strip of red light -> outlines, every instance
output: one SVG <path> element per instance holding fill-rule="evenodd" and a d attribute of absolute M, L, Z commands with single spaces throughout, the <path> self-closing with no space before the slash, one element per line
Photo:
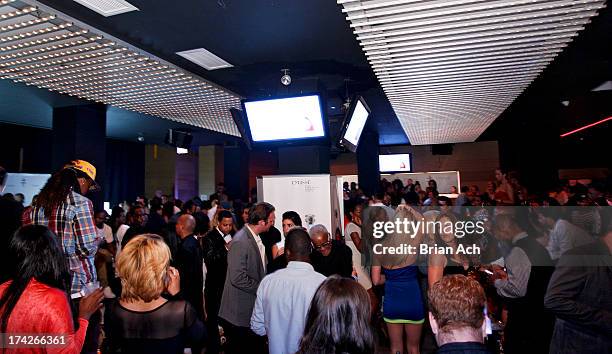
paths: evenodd
<path fill-rule="evenodd" d="M 565 133 L 560 135 L 560 137 L 565 137 L 575 133 L 592 127 L 603 123 L 607 121 L 612 120 L 612 116 L 611 116 L 601 120 L 584 126 L 571 131 Z"/>

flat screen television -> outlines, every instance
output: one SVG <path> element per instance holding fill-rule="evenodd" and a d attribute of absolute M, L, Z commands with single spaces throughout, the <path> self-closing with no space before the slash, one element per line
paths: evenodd
<path fill-rule="evenodd" d="M 360 138 L 371 112 L 362 96 L 357 96 L 353 101 L 346 115 L 343 125 L 343 129 L 341 135 L 340 144 L 348 150 L 352 152 L 356 152 Z"/>
<path fill-rule="evenodd" d="M 249 135 L 254 145 L 265 143 L 281 142 L 305 140 L 317 140 L 325 138 L 327 133 L 321 97 L 317 94 L 294 96 L 260 100 L 244 100 L 242 104 L 246 115 Z"/>
<path fill-rule="evenodd" d="M 411 154 L 408 153 L 404 154 L 397 154 L 379 155 L 379 171 L 387 173 L 398 172 L 411 172 Z"/>

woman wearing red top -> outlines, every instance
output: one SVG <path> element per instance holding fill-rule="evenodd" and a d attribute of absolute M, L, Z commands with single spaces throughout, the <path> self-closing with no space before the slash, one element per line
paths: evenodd
<path fill-rule="evenodd" d="M 0 285 L 0 333 L 6 333 L 3 353 L 79 353 L 82 348 L 90 315 L 98 309 L 103 296 L 102 290 L 98 289 L 81 300 L 79 308 L 78 329 L 76 333 L 67 293 L 71 281 L 65 258 L 55 236 L 47 227 L 38 225 L 29 225 L 18 230 L 11 240 L 9 247 L 9 264 L 13 265 L 10 280 Z M 64 344 L 49 348 L 38 344 L 36 348 L 22 348 L 10 347 L 16 338 L 9 338 L 11 334 L 41 335 L 51 339 L 53 335 L 62 335 Z"/>

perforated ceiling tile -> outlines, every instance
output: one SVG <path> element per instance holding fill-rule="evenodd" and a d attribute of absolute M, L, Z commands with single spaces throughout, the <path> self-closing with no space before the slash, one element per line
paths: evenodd
<path fill-rule="evenodd" d="M 416 145 L 474 141 L 527 87 L 605 5 L 605 0 L 546 0 L 338 0 L 353 30 L 411 143 Z"/>
<path fill-rule="evenodd" d="M 0 77 L 77 97 L 172 120 L 239 137 L 239 132 L 232 119 L 229 108 L 240 107 L 240 97 L 232 92 L 205 80 L 174 65 L 86 25 L 52 9 L 30 0 L 0 0 Z"/>

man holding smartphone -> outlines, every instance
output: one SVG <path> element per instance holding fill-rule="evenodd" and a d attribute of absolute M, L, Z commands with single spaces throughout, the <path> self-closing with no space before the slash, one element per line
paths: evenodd
<path fill-rule="evenodd" d="M 217 216 L 218 226 L 206 234 L 202 239 L 203 255 L 207 271 L 204 290 L 206 311 L 207 315 L 206 325 L 209 336 L 209 342 L 207 348 L 207 353 L 219 353 L 220 339 L 218 327 L 218 313 L 226 277 L 227 267 L 227 255 L 231 245 L 234 226 L 232 212 L 225 210 L 221 210 Z"/>
<path fill-rule="evenodd" d="M 516 220 L 515 215 L 501 214 L 496 217 L 493 230 L 494 236 L 500 240 L 513 244 L 510 252 L 504 257 L 506 269 L 497 266 L 492 268 L 493 272 L 491 279 L 499 295 L 506 300 L 508 311 L 508 318 L 505 330 L 505 352 L 509 354 L 530 352 L 547 353 L 552 333 L 553 318 L 544 308 L 544 297 L 553 269 L 553 263 L 546 249 L 524 231 Z"/>

